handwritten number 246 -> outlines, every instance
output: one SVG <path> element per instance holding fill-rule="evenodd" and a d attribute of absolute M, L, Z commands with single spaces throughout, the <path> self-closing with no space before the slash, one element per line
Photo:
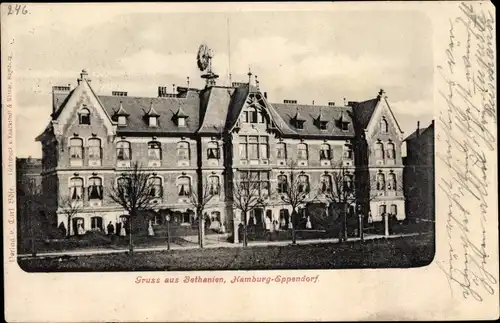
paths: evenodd
<path fill-rule="evenodd" d="M 23 14 L 21 15 L 26 15 L 28 12 L 25 5 L 22 6 L 18 4 L 14 5 L 16 6 L 10 5 L 8 7 L 8 15 L 18 15 Z"/>

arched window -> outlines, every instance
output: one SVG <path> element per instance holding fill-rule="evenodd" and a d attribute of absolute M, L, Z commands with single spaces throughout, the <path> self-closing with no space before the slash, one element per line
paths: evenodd
<path fill-rule="evenodd" d="M 395 159 L 395 147 L 394 143 L 390 142 L 387 146 L 387 158 L 390 159 Z"/>
<path fill-rule="evenodd" d="M 384 157 L 384 147 L 382 143 L 381 142 L 377 142 L 376 144 L 375 142 L 375 157 L 381 159 L 385 158 Z"/>
<path fill-rule="evenodd" d="M 306 175 L 299 175 L 298 180 L 298 191 L 301 193 L 308 193 L 310 190 L 309 181 L 309 177 Z"/>
<path fill-rule="evenodd" d="M 73 233 L 75 235 L 81 235 L 85 234 L 85 226 L 84 219 L 80 217 L 76 217 L 72 219 Z"/>
<path fill-rule="evenodd" d="M 320 160 L 327 160 L 331 159 L 331 155 L 330 145 L 325 143 L 321 145 L 320 150 Z"/>
<path fill-rule="evenodd" d="M 82 160 L 83 158 L 83 140 L 80 138 L 71 138 L 70 141 L 70 158 L 73 160 Z"/>
<path fill-rule="evenodd" d="M 102 217 L 98 216 L 93 216 L 95 217 L 91 217 L 91 229 L 94 230 L 100 231 L 103 230 L 103 221 Z"/>
<path fill-rule="evenodd" d="M 286 145 L 286 144 L 282 142 L 278 142 L 276 146 L 277 152 L 277 159 L 285 159 L 287 158 Z"/>
<path fill-rule="evenodd" d="M 380 216 L 383 216 L 386 212 L 386 205 L 379 205 L 379 207 L 378 211 Z"/>
<path fill-rule="evenodd" d="M 346 174 L 344 177 L 344 190 L 347 192 L 352 192 L 354 187 L 353 184 L 353 176 L 349 174 Z"/>
<path fill-rule="evenodd" d="M 101 140 L 98 138 L 90 138 L 88 141 L 88 152 L 89 160 L 101 160 Z"/>
<path fill-rule="evenodd" d="M 278 181 L 278 193 L 285 193 L 288 191 L 288 187 L 287 176 L 285 175 L 278 175 L 277 179 Z"/>
<path fill-rule="evenodd" d="M 178 178 L 177 182 L 178 192 L 178 196 L 189 196 L 190 194 L 191 189 L 190 182 L 190 178 L 186 176 L 182 176 Z"/>
<path fill-rule="evenodd" d="M 127 197 L 132 188 L 132 183 L 130 178 L 124 176 L 117 178 L 117 187 L 119 196 Z"/>
<path fill-rule="evenodd" d="M 161 152 L 161 145 L 159 142 L 155 141 L 152 141 L 148 143 L 148 156 L 149 160 L 154 160 L 156 161 L 161 160 L 162 157 Z"/>
<path fill-rule="evenodd" d="M 330 175 L 322 175 L 321 178 L 321 192 L 324 193 L 330 193 L 332 190 L 332 179 Z"/>
<path fill-rule="evenodd" d="M 123 161 L 127 161 L 131 159 L 131 150 L 130 143 L 126 141 L 119 141 L 116 146 L 117 148 L 117 159 Z"/>
<path fill-rule="evenodd" d="M 78 114 L 79 118 L 79 124 L 86 125 L 90 125 L 90 111 L 86 108 L 84 108 L 80 110 Z"/>
<path fill-rule="evenodd" d="M 160 177 L 154 176 L 150 178 L 149 179 L 149 193 L 151 197 L 158 198 L 162 197 L 162 181 Z"/>
<path fill-rule="evenodd" d="M 352 159 L 353 157 L 353 153 L 352 146 L 349 144 L 348 144 L 344 146 L 344 158 L 347 159 Z"/>
<path fill-rule="evenodd" d="M 182 141 L 177 144 L 177 157 L 178 161 L 189 161 L 190 157 L 190 153 L 189 144 L 190 143 Z"/>
<path fill-rule="evenodd" d="M 219 159 L 219 147 L 218 143 L 214 141 L 210 141 L 207 145 L 207 158 L 210 159 Z"/>
<path fill-rule="evenodd" d="M 308 158 L 308 149 L 306 144 L 301 143 L 297 145 L 297 158 L 300 160 L 307 160 Z"/>
<path fill-rule="evenodd" d="M 78 177 L 75 177 L 70 179 L 70 196 L 73 201 L 79 201 L 83 200 L 83 179 Z"/>
<path fill-rule="evenodd" d="M 388 176 L 388 183 L 387 188 L 390 190 L 396 190 L 396 186 L 397 184 L 396 179 L 396 175 L 394 173 L 390 173 Z"/>
<path fill-rule="evenodd" d="M 88 196 L 89 200 L 95 199 L 99 199 L 102 200 L 103 198 L 103 191 L 102 182 L 101 178 L 97 177 L 90 177 L 88 181 Z"/>
<path fill-rule="evenodd" d="M 381 133 L 388 133 L 388 123 L 384 116 L 380 122 L 380 129 Z"/>
<path fill-rule="evenodd" d="M 219 195 L 220 193 L 220 181 L 218 176 L 209 176 L 208 180 L 209 186 L 209 194 L 212 195 Z"/>
<path fill-rule="evenodd" d="M 385 175 L 382 173 L 378 173 L 377 176 L 377 190 L 385 190 Z"/>

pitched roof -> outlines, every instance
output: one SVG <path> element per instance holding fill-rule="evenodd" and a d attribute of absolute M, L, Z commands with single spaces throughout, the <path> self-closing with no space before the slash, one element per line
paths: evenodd
<path fill-rule="evenodd" d="M 248 96 L 250 92 L 250 87 L 248 83 L 247 83 L 237 87 L 232 96 L 231 101 L 229 108 L 227 112 L 227 116 L 225 125 L 227 129 L 232 129 L 236 123 L 240 115 Z"/>
<path fill-rule="evenodd" d="M 124 109 L 130 114 L 127 120 L 127 125 L 119 128 L 117 132 L 122 133 L 144 132 L 159 133 L 194 133 L 198 127 L 198 114 L 199 98 L 161 98 L 109 96 L 98 96 L 106 110 L 110 115 L 114 115 L 114 112 L 118 110 L 120 106 L 120 100 Z M 150 109 L 153 103 L 155 110 L 159 115 L 158 122 L 158 127 L 150 127 L 144 118 L 146 112 Z M 189 118 L 186 123 L 186 127 L 178 127 L 172 118 L 177 111 L 181 108 Z"/>
<path fill-rule="evenodd" d="M 153 117 L 158 117 L 160 116 L 156 111 L 154 108 L 154 105 L 152 100 L 149 111 L 145 114 L 148 116 Z"/>
<path fill-rule="evenodd" d="M 354 117 L 359 126 L 363 129 L 366 128 L 371 118 L 380 99 L 379 97 L 361 102 L 354 102 L 353 105 Z"/>
<path fill-rule="evenodd" d="M 419 136 L 420 136 L 428 131 L 434 131 L 434 122 L 431 122 L 431 123 L 427 128 L 421 129 L 416 130 L 404 139 L 404 141 L 407 141 L 412 140 L 418 137 L 417 135 L 417 131 L 419 131 Z"/>
<path fill-rule="evenodd" d="M 346 107 L 323 106 L 315 105 L 285 104 L 279 103 L 271 103 L 279 115 L 279 116 L 286 124 L 287 131 L 283 134 L 316 137 L 316 136 L 333 137 L 354 137 L 354 129 L 352 125 L 352 107 Z M 305 121 L 302 130 L 296 129 L 293 125 L 293 121 L 297 113 L 299 113 Z M 321 110 L 322 120 L 329 121 L 326 130 L 322 130 L 317 126 L 315 121 Z M 344 120 L 351 123 L 351 125 L 347 131 L 343 131 L 337 122 L 339 121 L 342 114 L 344 115 Z"/>
<path fill-rule="evenodd" d="M 114 113 L 114 115 L 119 116 L 129 116 L 129 112 L 128 114 L 123 107 L 122 102 L 120 102 L 120 106 L 118 110 Z"/>
<path fill-rule="evenodd" d="M 201 121 L 201 125 L 198 131 L 204 133 L 218 133 L 222 127 L 224 127 L 230 106 L 233 93 L 235 92 L 235 88 L 213 86 L 206 89 L 201 93 L 200 109 L 202 113 Z"/>
<path fill-rule="evenodd" d="M 59 116 L 67 102 L 75 90 L 75 88 L 68 93 L 61 92 L 53 94 L 53 102 L 55 110 L 55 111 L 52 115 L 53 119 L 55 119 Z"/>

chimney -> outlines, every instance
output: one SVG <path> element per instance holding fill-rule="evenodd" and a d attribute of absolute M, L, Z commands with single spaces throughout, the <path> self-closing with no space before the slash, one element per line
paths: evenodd
<path fill-rule="evenodd" d="M 239 87 L 246 84 L 248 83 L 240 82 L 232 82 L 232 87 L 238 88 Z"/>
<path fill-rule="evenodd" d="M 297 104 L 297 100 L 289 100 L 285 99 L 283 102 L 283 103 L 288 104 Z"/>
<path fill-rule="evenodd" d="M 262 93 L 264 94 L 264 98 L 267 99 L 267 92 Z"/>
<path fill-rule="evenodd" d="M 335 106 L 335 102 L 328 102 L 328 106 Z"/>
<path fill-rule="evenodd" d="M 416 132 L 417 138 L 420 134 L 420 121 L 417 121 L 417 128 Z"/>
<path fill-rule="evenodd" d="M 348 101 L 347 106 L 353 107 L 357 102 L 355 101 Z"/>
<path fill-rule="evenodd" d="M 165 86 L 158 86 L 158 97 L 166 97 L 167 95 L 167 87 Z"/>
<path fill-rule="evenodd" d="M 52 87 L 53 107 L 53 111 L 52 111 L 54 114 L 70 92 L 72 90 L 71 89 L 70 85 L 66 86 L 54 86 Z"/>
<path fill-rule="evenodd" d="M 124 96 L 122 97 L 128 96 L 128 92 L 120 91 L 112 91 L 112 96 Z"/>

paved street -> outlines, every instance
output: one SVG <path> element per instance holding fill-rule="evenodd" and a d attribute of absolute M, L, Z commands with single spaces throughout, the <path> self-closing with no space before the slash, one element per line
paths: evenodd
<path fill-rule="evenodd" d="M 69 256 L 82 256 L 89 255 L 110 254 L 123 253 L 128 252 L 128 247 L 123 247 L 125 248 L 106 250 L 108 249 L 89 249 L 74 251 L 63 251 L 38 253 L 36 257 L 41 258 L 46 257 Z M 215 236 L 207 235 L 205 241 L 205 248 L 209 249 L 216 248 L 235 248 L 242 247 L 242 244 L 236 244 L 223 241 Z M 285 241 L 255 241 L 249 242 L 249 247 L 282 246 L 291 245 L 291 240 Z M 329 243 L 336 243 L 340 240 L 336 239 L 322 239 L 300 240 L 296 241 L 298 245 L 318 244 Z M 165 245 L 163 246 L 139 248 L 141 247 L 134 248 L 134 252 L 166 251 L 169 248 Z M 175 244 L 176 245 L 171 245 L 171 250 L 183 250 L 196 249 L 200 248 L 196 244 L 183 246 Z M 365 235 L 364 239 L 366 240 L 383 239 L 384 235 Z M 408 237 L 418 235 L 418 233 L 413 233 L 409 234 L 404 234 L 392 235 L 387 238 Z M 197 243 L 197 236 L 188 236 L 190 237 L 185 237 L 187 241 L 191 241 Z M 31 258 L 32 254 L 19 254 L 17 258 Z M 361 238 L 351 238 L 347 241 L 359 241 Z"/>

